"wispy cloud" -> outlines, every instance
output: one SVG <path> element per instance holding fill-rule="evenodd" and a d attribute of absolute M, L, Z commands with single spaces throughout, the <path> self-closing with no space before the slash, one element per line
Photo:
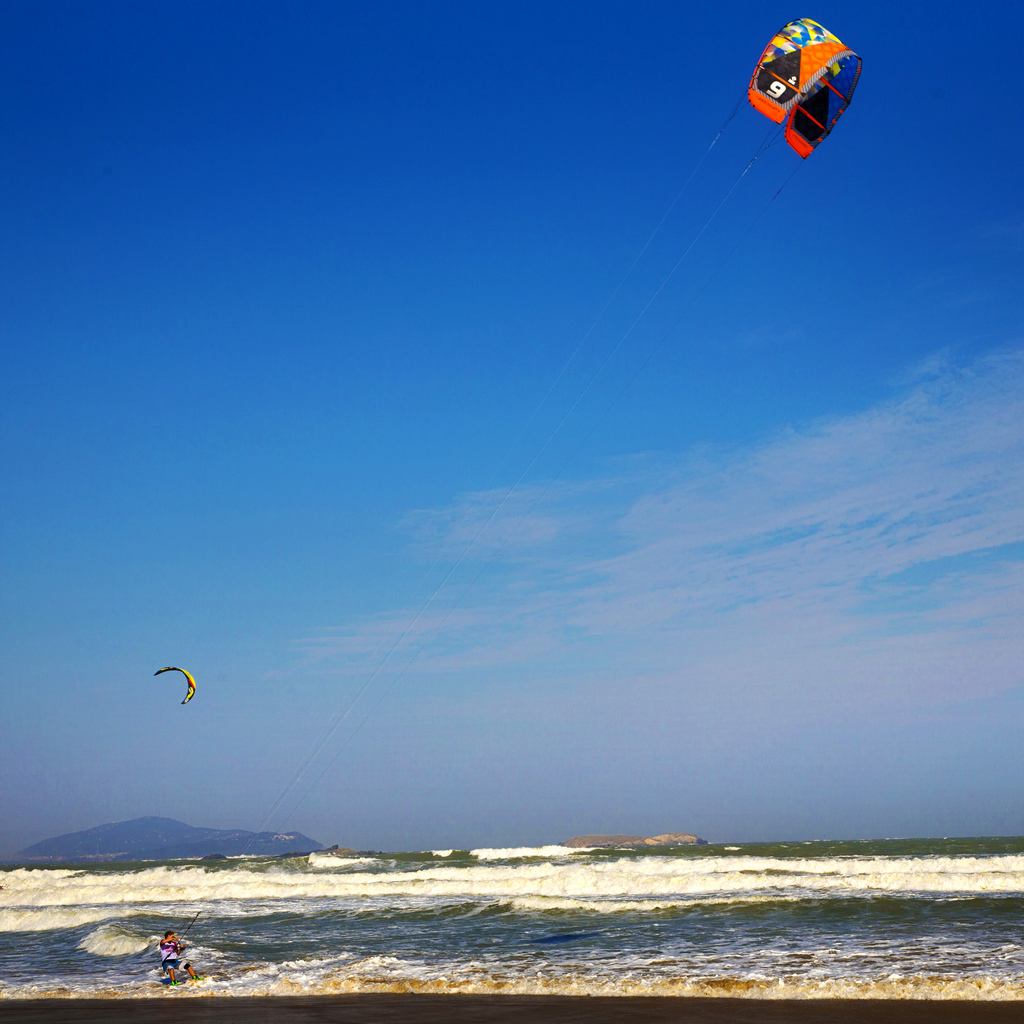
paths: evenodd
<path fill-rule="evenodd" d="M 958 368 L 944 355 L 908 377 L 892 400 L 861 413 L 796 427 L 746 447 L 692 450 L 673 460 L 639 458 L 597 480 L 538 484 L 505 492 L 464 495 L 446 508 L 413 513 L 408 523 L 414 542 L 446 564 L 462 558 L 459 570 L 423 614 L 401 607 L 306 639 L 303 647 L 354 672 L 366 671 L 403 634 L 394 667 L 415 656 L 415 672 L 484 676 L 527 671 L 592 685 L 653 680 L 741 695 L 770 680 L 775 698 L 798 700 L 811 681 L 838 699 L 888 702 L 978 695 L 1019 684 L 1024 583 L 1024 351 L 1013 349 Z"/>

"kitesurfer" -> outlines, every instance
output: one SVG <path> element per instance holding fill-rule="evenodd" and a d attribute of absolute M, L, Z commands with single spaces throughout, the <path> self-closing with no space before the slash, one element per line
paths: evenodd
<path fill-rule="evenodd" d="M 200 980 L 190 962 L 186 962 L 182 967 L 180 957 L 187 945 L 180 941 L 173 930 L 166 931 L 163 939 L 159 945 L 162 970 L 169 975 L 171 985 L 177 985 L 176 972 L 183 969 L 192 980 Z"/>

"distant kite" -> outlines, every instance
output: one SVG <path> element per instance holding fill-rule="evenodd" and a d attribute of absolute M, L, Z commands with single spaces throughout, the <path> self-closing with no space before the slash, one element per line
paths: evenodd
<path fill-rule="evenodd" d="M 803 158 L 809 156 L 831 131 L 852 100 L 862 68 L 862 59 L 828 30 L 812 19 L 802 18 L 787 24 L 773 37 L 763 52 L 754 70 L 748 89 L 748 99 L 754 108 L 777 123 L 786 121 L 785 136 L 787 143 Z"/>
<path fill-rule="evenodd" d="M 187 704 L 193 697 L 196 691 L 196 684 L 193 676 L 186 670 L 182 668 L 173 666 L 169 666 L 158 669 L 154 674 L 155 676 L 165 672 L 175 671 L 180 672 L 185 676 L 187 683 L 187 693 L 181 705 Z"/>

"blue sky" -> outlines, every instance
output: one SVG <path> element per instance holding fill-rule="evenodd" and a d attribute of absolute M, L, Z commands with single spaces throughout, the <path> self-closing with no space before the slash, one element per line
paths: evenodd
<path fill-rule="evenodd" d="M 740 99 L 760 47 L 794 11 L 735 2 L 699 23 L 680 4 L 348 5 L 80 4 L 8 4 L 0 82 L 3 362 L 0 384 L 0 632 L 7 685 L 0 761 L 3 850 L 97 822 L 160 812 L 200 824 L 296 829 L 361 848 L 554 841 L 577 831 L 693 830 L 717 839 L 1024 832 L 1017 743 L 1024 723 L 1020 597 L 1024 573 L 1024 338 L 1020 284 L 1024 255 L 1020 134 L 1008 118 L 1006 68 L 986 58 L 953 68 L 966 28 L 962 6 L 825 3 L 810 11 L 865 58 L 857 99 L 832 136 L 806 163 L 776 144 L 732 187 L 770 125 L 744 102 L 673 207 L 671 203 Z M 153 670 L 166 663 L 190 666 L 201 687 L 191 706 Z M 1024 17 L 1011 7 L 981 28 L 1012 39 Z"/>

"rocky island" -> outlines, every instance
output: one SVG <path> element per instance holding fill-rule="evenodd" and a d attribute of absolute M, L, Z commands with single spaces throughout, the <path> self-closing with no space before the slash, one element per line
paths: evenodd
<path fill-rule="evenodd" d="M 599 835 L 601 834 L 575 836 L 565 841 L 562 845 L 569 848 L 659 847 L 671 847 L 701 845 L 706 845 L 708 841 L 692 833 L 671 832 L 646 837 L 633 835 Z"/>

